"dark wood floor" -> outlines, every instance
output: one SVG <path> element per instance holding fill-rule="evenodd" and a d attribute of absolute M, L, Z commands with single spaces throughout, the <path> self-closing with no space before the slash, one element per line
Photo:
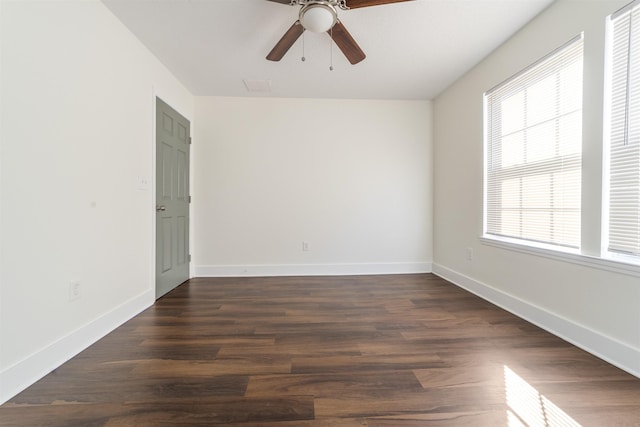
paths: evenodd
<path fill-rule="evenodd" d="M 174 290 L 151 307 L 1 407 L 0 426 L 175 426 L 179 425 L 369 427 L 398 426 L 640 426 L 640 380 L 432 275 L 352 277 L 194 279 Z"/>

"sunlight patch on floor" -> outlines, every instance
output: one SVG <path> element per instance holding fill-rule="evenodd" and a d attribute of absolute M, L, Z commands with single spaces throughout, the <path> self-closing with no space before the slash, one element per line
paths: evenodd
<path fill-rule="evenodd" d="M 505 365 L 504 368 L 504 374 L 506 398 L 506 402 L 508 406 L 507 415 L 508 427 L 580 427 L 582 426 L 556 405 L 544 396 L 540 394 L 537 390 Z"/>

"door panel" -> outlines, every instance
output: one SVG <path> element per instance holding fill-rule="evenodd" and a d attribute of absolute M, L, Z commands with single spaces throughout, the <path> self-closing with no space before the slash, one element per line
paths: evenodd
<path fill-rule="evenodd" d="M 161 100 L 157 98 L 156 109 L 156 216 L 156 299 L 189 279 L 189 184 L 190 124 L 186 119 Z"/>
<path fill-rule="evenodd" d="M 178 150 L 177 153 L 177 186 L 177 199 L 181 201 L 187 201 L 188 193 L 188 154 L 182 150 Z"/>
<path fill-rule="evenodd" d="M 177 218 L 177 250 L 178 264 L 183 264 L 187 262 L 188 256 L 188 250 L 186 238 L 187 223 L 187 219 L 181 216 Z"/>
<path fill-rule="evenodd" d="M 173 147 L 164 142 L 162 142 L 160 157 L 161 159 L 161 171 L 162 179 L 158 182 L 161 182 L 162 186 L 160 191 L 162 202 L 170 201 L 172 197 L 172 185 L 173 179 L 172 175 L 173 161 Z"/>
<path fill-rule="evenodd" d="M 171 218 L 163 218 L 159 220 L 161 221 L 162 234 L 159 247 L 161 251 L 160 259 L 162 260 L 160 272 L 164 273 L 171 270 L 173 264 L 172 261 L 172 229 Z"/>

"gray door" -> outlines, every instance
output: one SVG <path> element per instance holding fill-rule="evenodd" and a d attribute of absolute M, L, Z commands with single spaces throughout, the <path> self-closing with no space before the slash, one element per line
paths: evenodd
<path fill-rule="evenodd" d="M 189 184 L 190 122 L 157 97 L 156 109 L 156 296 L 158 298 L 189 279 Z"/>

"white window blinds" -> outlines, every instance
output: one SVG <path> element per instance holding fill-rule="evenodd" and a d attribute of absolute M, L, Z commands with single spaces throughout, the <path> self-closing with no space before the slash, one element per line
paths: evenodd
<path fill-rule="evenodd" d="M 486 115 L 485 216 L 485 234 L 576 248 L 580 246 L 581 201 L 582 110 L 583 42 L 580 36 L 485 94 Z"/>
<path fill-rule="evenodd" d="M 640 256 L 640 5 L 635 3 L 612 18 L 612 42 L 610 103 L 609 174 L 609 198 L 608 251 L 613 252 Z"/>

